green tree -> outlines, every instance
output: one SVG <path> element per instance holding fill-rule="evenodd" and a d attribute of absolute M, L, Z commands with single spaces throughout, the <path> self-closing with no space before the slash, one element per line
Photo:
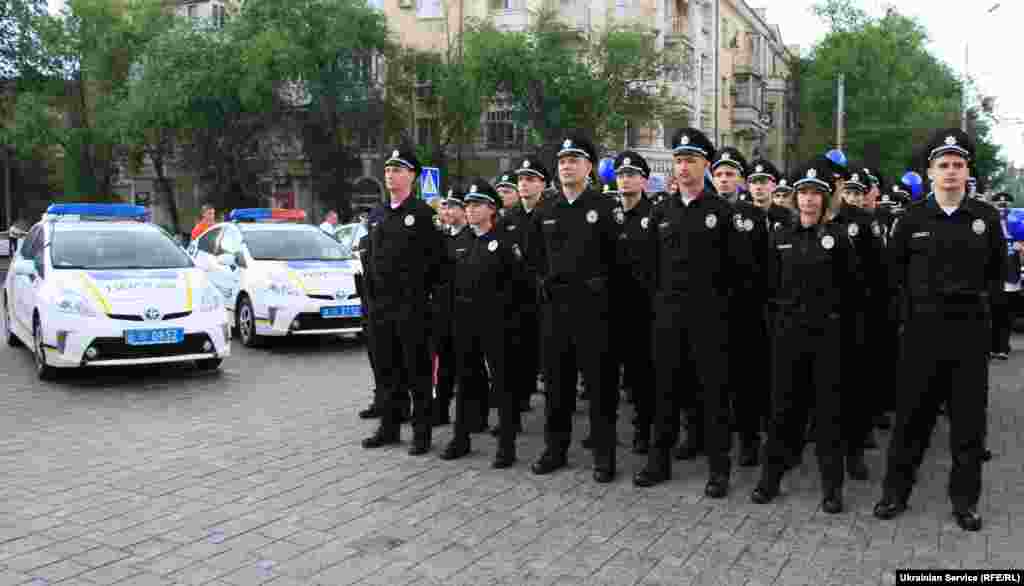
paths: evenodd
<path fill-rule="evenodd" d="M 21 79 L 27 77 L 35 77 L 39 54 L 39 37 L 34 34 L 33 21 L 46 13 L 47 5 L 46 0 L 3 0 L 0 4 L 0 79 Z"/>
<path fill-rule="evenodd" d="M 881 18 L 870 18 L 849 0 L 828 0 L 818 4 L 814 10 L 832 28 L 800 65 L 800 106 L 802 130 L 798 155 L 802 159 L 823 153 L 834 146 L 836 83 L 839 73 L 844 74 L 846 94 L 845 148 L 849 156 L 880 167 L 886 178 L 898 177 L 909 168 L 923 168 L 917 151 L 936 128 L 959 125 L 962 84 L 948 65 L 940 61 L 928 51 L 926 31 L 919 21 L 891 9 Z M 985 125 L 978 123 L 973 134 L 978 144 L 977 168 L 987 176 L 994 173 L 1001 165 Z"/>

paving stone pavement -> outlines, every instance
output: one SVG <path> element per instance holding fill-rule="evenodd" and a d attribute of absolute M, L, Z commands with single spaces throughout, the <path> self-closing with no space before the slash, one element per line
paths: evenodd
<path fill-rule="evenodd" d="M 832 516 L 821 513 L 813 453 L 784 483 L 784 496 L 768 507 L 749 503 L 757 470 L 738 469 L 729 498 L 715 502 L 702 496 L 707 471 L 703 463 L 677 463 L 674 481 L 654 489 L 635 490 L 628 478 L 642 461 L 621 448 L 619 480 L 600 486 L 590 480 L 589 458 L 577 441 L 586 433 L 585 409 L 580 408 L 569 470 L 542 478 L 529 473 L 528 464 L 541 452 L 542 396 L 536 396 L 520 444 L 520 464 L 506 471 L 489 468 L 495 447 L 490 436 L 476 436 L 472 456 L 450 463 L 436 459 L 451 430 L 439 428 L 430 457 L 410 457 L 403 447 L 366 451 L 358 444 L 375 426 L 355 415 L 368 401 L 369 372 L 362 346 L 331 340 L 301 340 L 252 351 L 237 344 L 221 375 L 200 374 L 185 367 L 79 372 L 49 384 L 34 381 L 30 354 L 25 349 L 0 348 L 0 584 L 63 585 L 389 585 L 713 585 L 886 584 L 897 567 L 998 568 L 1024 567 L 1023 351 L 1009 362 L 992 364 L 990 445 L 997 457 L 985 466 L 984 531 L 963 534 L 950 519 L 944 484 L 950 466 L 947 427 L 941 422 L 908 513 L 894 522 L 876 522 L 870 510 L 880 493 L 881 451 L 868 452 L 873 481 L 847 484 L 848 513 Z M 631 442 L 630 413 L 626 407 L 619 424 L 622 446 Z"/>

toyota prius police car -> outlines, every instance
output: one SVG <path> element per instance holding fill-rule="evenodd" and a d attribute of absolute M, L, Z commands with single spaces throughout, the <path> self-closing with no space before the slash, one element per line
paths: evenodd
<path fill-rule="evenodd" d="M 201 369 L 216 370 L 230 353 L 230 335 L 221 295 L 175 241 L 160 227 L 143 221 L 147 210 L 141 206 L 121 204 L 54 204 L 29 232 L 12 261 L 4 285 L 2 305 L 3 322 L 8 344 L 15 346 L 22 343 L 33 349 L 38 377 L 52 379 L 60 368 L 193 362 Z"/>
<path fill-rule="evenodd" d="M 225 222 L 210 227 L 189 246 L 189 253 L 223 295 L 232 325 L 237 328 L 241 341 L 247 346 L 259 346 L 268 336 L 362 334 L 361 307 L 355 284 L 355 274 L 360 270 L 349 249 L 315 226 L 301 223 L 305 218 L 305 211 L 291 209 L 249 208 L 233 210 Z"/>

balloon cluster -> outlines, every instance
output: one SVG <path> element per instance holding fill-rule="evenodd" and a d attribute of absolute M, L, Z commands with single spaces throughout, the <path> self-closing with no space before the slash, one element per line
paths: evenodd
<path fill-rule="evenodd" d="M 911 194 L 911 200 L 916 201 L 922 199 L 923 195 L 924 182 L 920 174 L 914 171 L 907 171 L 901 178 L 901 183 L 906 186 Z"/>
<path fill-rule="evenodd" d="M 614 159 L 610 157 L 605 157 L 600 160 L 598 168 L 598 175 L 602 182 L 606 184 L 610 184 L 615 181 Z"/>
<path fill-rule="evenodd" d="M 1024 241 L 1024 209 L 1020 208 L 1013 208 L 1008 211 L 1006 218 L 1007 231 L 1013 241 Z"/>

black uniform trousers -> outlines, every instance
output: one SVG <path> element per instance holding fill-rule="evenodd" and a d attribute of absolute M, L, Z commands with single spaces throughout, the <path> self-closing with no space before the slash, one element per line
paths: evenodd
<path fill-rule="evenodd" d="M 536 295 L 533 291 L 526 294 L 530 298 L 520 303 L 518 310 L 518 323 L 513 325 L 514 342 L 508 350 L 510 368 L 515 372 L 512 381 L 512 390 L 519 396 L 521 404 L 528 405 L 532 394 L 537 390 L 537 376 L 540 366 L 540 352 L 539 348 L 540 332 L 539 308 L 535 301 Z"/>
<path fill-rule="evenodd" d="M 699 404 L 703 419 L 704 446 L 711 474 L 729 474 L 731 466 L 729 452 L 731 443 L 729 377 L 730 362 L 729 343 L 728 301 L 726 297 L 698 297 L 676 292 L 666 293 L 656 294 L 652 339 L 656 367 L 655 426 L 654 448 L 665 454 L 678 440 L 680 406 Z"/>
<path fill-rule="evenodd" d="M 649 298 L 641 293 L 635 293 L 630 297 L 623 293 L 617 293 L 618 305 L 622 309 L 614 313 L 612 320 L 613 325 L 616 371 L 622 366 L 624 384 L 631 389 L 636 416 L 635 428 L 637 437 L 650 439 L 653 422 L 655 387 L 655 381 L 651 331 L 653 312 Z"/>
<path fill-rule="evenodd" d="M 735 370 L 730 379 L 730 389 L 735 429 L 741 437 L 759 438 L 762 419 L 768 417 L 771 392 L 771 351 L 767 328 L 765 304 L 753 297 L 739 297 L 732 300 L 729 318 L 731 355 Z"/>
<path fill-rule="evenodd" d="M 856 401 L 849 401 L 843 408 L 844 435 L 848 455 L 859 456 L 864 452 L 864 440 L 867 434 L 873 430 L 873 417 L 879 410 L 879 403 L 875 396 L 876 385 L 872 383 L 868 375 L 872 373 L 855 366 L 871 364 L 868 349 L 878 347 L 869 343 L 870 338 L 875 332 L 872 317 L 869 313 L 854 309 L 842 318 L 842 355 L 851 367 L 845 370 L 840 384 L 846 397 L 857 397 Z"/>
<path fill-rule="evenodd" d="M 572 417 L 576 404 L 577 365 L 582 368 L 590 396 L 590 429 L 596 468 L 614 470 L 618 397 L 616 364 L 610 353 L 610 297 L 607 285 L 597 290 L 582 284 L 546 286 L 551 301 L 545 305 L 542 329 L 545 355 L 544 360 L 546 393 L 545 416 L 545 440 L 547 450 L 555 454 L 565 455 L 571 442 Z"/>
<path fill-rule="evenodd" d="M 991 351 L 995 353 L 1007 353 L 1011 352 L 1010 343 L 1013 322 L 1015 318 L 1014 310 L 1020 291 L 1009 292 L 1004 290 L 995 295 L 992 300 L 992 308 L 993 318 Z"/>
<path fill-rule="evenodd" d="M 984 451 L 987 420 L 988 357 L 986 352 L 990 338 L 990 318 L 979 302 L 978 307 L 939 311 L 918 311 L 909 318 L 904 332 L 905 352 L 905 384 L 888 450 L 886 474 L 883 485 L 885 496 L 900 501 L 909 500 L 917 470 L 923 461 L 937 417 L 939 404 L 946 400 L 950 426 L 950 448 L 952 463 L 948 486 L 949 497 L 955 509 L 961 510 L 976 507 L 981 491 L 982 457 Z"/>
<path fill-rule="evenodd" d="M 454 334 L 455 353 L 457 357 L 458 389 L 455 398 L 455 412 L 454 437 L 465 437 L 481 428 L 485 424 L 490 401 L 487 384 L 480 380 L 482 367 L 485 361 L 491 377 L 491 395 L 496 404 L 501 432 L 512 438 L 519 428 L 518 396 L 510 383 L 510 367 L 508 351 L 511 335 L 503 316 L 495 316 L 493 308 L 485 303 L 456 299 Z"/>
<path fill-rule="evenodd" d="M 815 440 L 823 493 L 841 489 L 844 477 L 844 448 L 842 418 L 843 395 L 840 366 L 841 338 L 841 322 L 838 316 L 818 318 L 808 322 L 784 310 L 777 315 L 773 348 L 772 414 L 765 451 L 761 484 L 770 489 L 778 488 L 794 446 L 802 446 L 808 417 L 813 409 L 816 433 Z"/>
<path fill-rule="evenodd" d="M 374 358 L 377 368 L 376 404 L 383 410 L 381 421 L 382 430 L 395 430 L 398 425 L 398 415 L 403 405 L 406 389 L 411 392 L 413 404 L 412 422 L 417 431 L 429 431 L 432 420 L 432 363 L 430 351 L 428 307 L 426 301 L 418 303 L 395 299 L 375 299 L 375 306 L 371 316 L 372 324 L 371 340 L 374 347 Z"/>

